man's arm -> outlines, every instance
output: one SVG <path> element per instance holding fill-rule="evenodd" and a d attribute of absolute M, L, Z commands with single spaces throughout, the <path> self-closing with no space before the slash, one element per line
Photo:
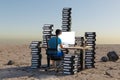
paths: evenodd
<path fill-rule="evenodd" d="M 59 45 L 61 46 L 59 47 L 64 48 L 62 44 Z"/>
<path fill-rule="evenodd" d="M 60 38 L 59 39 L 60 48 L 64 48 L 62 44 L 62 42 Z"/>

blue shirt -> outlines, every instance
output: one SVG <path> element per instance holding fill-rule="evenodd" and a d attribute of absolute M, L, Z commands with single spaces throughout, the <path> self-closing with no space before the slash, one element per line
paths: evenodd
<path fill-rule="evenodd" d="M 48 47 L 50 48 L 54 48 L 55 50 L 57 46 L 58 51 L 62 51 L 60 49 L 60 45 L 62 42 L 60 38 L 58 37 L 59 38 L 55 37 L 52 37 L 48 42 Z M 56 41 L 57 40 L 59 41 Z"/>

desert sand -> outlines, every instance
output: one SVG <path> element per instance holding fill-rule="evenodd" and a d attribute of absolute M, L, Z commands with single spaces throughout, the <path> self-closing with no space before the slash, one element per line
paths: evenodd
<path fill-rule="evenodd" d="M 30 69 L 31 61 L 31 55 L 30 51 L 29 46 L 28 44 L 18 44 L 14 45 L 8 44 L 3 44 L 1 45 L 0 46 L 0 80 L 120 80 L 120 60 L 119 60 L 116 62 L 109 62 L 111 61 L 105 62 L 101 62 L 100 59 L 103 56 L 107 54 L 107 52 L 111 51 L 112 50 L 116 51 L 118 54 L 119 56 L 120 54 L 120 45 L 97 45 L 96 48 L 96 60 L 95 58 L 96 63 L 96 67 L 92 69 L 86 69 L 74 75 L 64 75 L 58 74 L 56 75 L 53 71 L 45 72 L 44 70 L 36 69 Z M 42 56 L 43 54 L 42 60 L 42 64 L 45 64 L 46 62 L 46 57 L 45 52 L 46 51 L 42 50 Z M 14 62 L 14 64 L 12 65 L 6 65 L 9 60 L 13 60 Z"/>

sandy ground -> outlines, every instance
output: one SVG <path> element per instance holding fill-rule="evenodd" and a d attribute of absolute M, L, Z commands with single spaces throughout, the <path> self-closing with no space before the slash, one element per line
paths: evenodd
<path fill-rule="evenodd" d="M 74 75 L 67 75 L 67 76 L 59 74 L 56 75 L 53 71 L 46 72 L 43 70 L 38 69 L 36 70 L 32 70 L 30 69 L 31 61 L 31 57 L 30 50 L 28 45 L 11 45 L 3 44 L 1 45 L 0 46 L 0 80 L 120 80 L 120 60 L 119 60 L 116 62 L 100 62 L 100 58 L 105 55 L 106 55 L 108 51 L 114 50 L 115 51 L 120 55 L 120 45 L 97 45 L 96 54 L 96 68 L 92 69 L 87 69 L 80 72 Z M 42 52 L 43 57 L 42 62 L 43 64 L 46 63 L 46 57 L 45 52 L 43 49 Z M 12 65 L 6 65 L 9 60 L 13 60 L 14 62 L 14 64 Z"/>

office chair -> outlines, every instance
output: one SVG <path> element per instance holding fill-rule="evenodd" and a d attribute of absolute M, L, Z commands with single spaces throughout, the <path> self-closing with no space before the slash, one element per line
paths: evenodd
<path fill-rule="evenodd" d="M 47 54 L 47 68 L 46 71 L 48 71 L 48 69 L 51 69 L 50 60 L 54 60 L 55 61 L 55 71 L 58 72 L 62 65 L 62 60 L 63 60 L 63 57 L 55 57 L 56 56 L 50 55 L 48 54 L 48 48 L 49 50 L 54 50 L 51 48 L 48 47 L 48 42 L 52 37 L 55 37 L 55 35 L 50 35 L 48 36 L 48 35 L 46 36 L 46 42 L 47 42 L 47 49 L 46 49 L 46 54 Z M 56 47 L 56 52 L 57 52 L 57 47 Z M 57 45 L 56 45 L 57 46 Z M 54 49 L 55 50 L 55 49 Z"/>

